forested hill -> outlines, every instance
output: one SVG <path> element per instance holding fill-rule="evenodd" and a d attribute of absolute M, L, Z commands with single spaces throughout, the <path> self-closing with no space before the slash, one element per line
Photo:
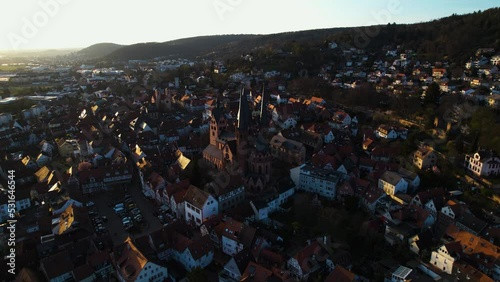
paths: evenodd
<path fill-rule="evenodd" d="M 378 50 L 387 45 L 393 46 L 400 45 L 407 49 L 411 49 L 431 59 L 441 59 L 446 56 L 464 62 L 476 49 L 484 47 L 491 47 L 500 51 L 500 8 L 494 8 L 481 12 L 476 12 L 464 15 L 452 15 L 448 17 L 424 23 L 404 24 L 385 23 L 375 27 L 335 28 L 282 33 L 267 35 L 219 35 L 194 37 L 159 43 L 143 43 L 124 46 L 110 46 L 117 49 L 109 52 L 110 48 L 102 48 L 101 57 L 114 60 L 145 59 L 164 56 L 169 57 L 194 59 L 199 58 L 225 58 L 238 56 L 263 48 L 279 49 L 288 46 L 292 43 L 304 45 L 319 45 L 327 41 L 335 41 L 341 45 Z M 99 52 L 92 53 L 97 57 Z"/>
<path fill-rule="evenodd" d="M 204 36 L 188 38 L 158 43 L 145 43 L 135 44 L 123 47 L 108 55 L 107 58 L 112 59 L 148 59 L 150 58 L 167 56 L 178 58 L 186 58 L 193 59 L 202 56 L 208 56 L 213 52 L 225 46 L 230 46 L 238 42 L 255 37 L 259 37 L 256 35 L 216 35 L 214 36 Z"/>
<path fill-rule="evenodd" d="M 89 59 L 98 58 L 106 56 L 123 47 L 125 45 L 121 45 L 112 43 L 99 43 L 90 46 L 79 51 L 74 54 L 77 56 L 79 56 L 85 59 Z"/>

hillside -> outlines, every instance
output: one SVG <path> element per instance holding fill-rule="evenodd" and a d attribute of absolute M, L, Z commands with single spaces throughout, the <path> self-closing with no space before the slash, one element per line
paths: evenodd
<path fill-rule="evenodd" d="M 90 46 L 79 51 L 74 54 L 75 55 L 82 58 L 86 59 L 90 59 L 104 57 L 125 46 L 121 45 L 112 43 L 99 43 Z"/>
<path fill-rule="evenodd" d="M 429 22 L 412 24 L 386 24 L 371 28 L 365 27 L 319 29 L 266 35 L 219 35 L 194 37 L 159 43 L 143 43 L 123 46 L 107 43 L 94 45 L 80 51 L 81 54 L 92 54 L 94 58 L 101 57 L 113 60 L 146 59 L 157 57 L 178 57 L 190 59 L 203 58 L 224 58 L 237 57 L 261 48 L 274 50 L 283 48 L 288 50 L 291 45 L 297 43 L 304 46 L 320 46 L 326 41 L 336 41 L 341 45 L 378 51 L 384 46 L 392 46 L 401 45 L 405 48 L 414 50 L 424 57 L 430 60 L 438 60 L 447 57 L 463 62 L 477 49 L 483 47 L 492 47 L 500 51 L 500 20 L 500 7 L 464 15 L 454 15 Z M 376 35 L 365 37 L 367 44 L 360 44 L 360 36 L 367 34 L 373 34 L 373 30 L 379 31 Z"/>
<path fill-rule="evenodd" d="M 495 8 L 480 12 L 476 12 L 464 15 L 454 15 L 429 22 L 404 25 L 389 24 L 380 27 L 380 32 L 377 36 L 370 38 L 367 48 L 375 50 L 379 50 L 386 45 L 401 45 L 406 49 L 410 49 L 426 57 L 430 60 L 435 59 L 442 59 L 447 57 L 459 62 L 463 62 L 469 58 L 478 48 L 491 47 L 498 51 L 500 46 L 500 8 Z M 347 30 L 337 35 L 340 42 L 356 45 L 354 40 L 357 33 L 352 30 Z"/>
<path fill-rule="evenodd" d="M 217 36 L 204 36 L 188 38 L 158 43 L 142 43 L 125 46 L 113 52 L 106 57 L 110 59 L 119 59 L 123 60 L 134 59 L 147 59 L 157 57 L 170 56 L 174 57 L 189 58 L 193 59 L 197 57 L 206 55 L 225 46 L 231 45 L 246 39 L 257 37 L 256 35 L 219 35 Z"/>

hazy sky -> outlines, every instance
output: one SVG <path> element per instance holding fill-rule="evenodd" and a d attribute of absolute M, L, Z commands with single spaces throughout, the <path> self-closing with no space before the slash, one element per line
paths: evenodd
<path fill-rule="evenodd" d="M 307 29 L 385 24 L 389 22 L 408 23 L 427 21 L 456 13 L 462 14 L 499 6 L 498 0 L 421 0 L 417 1 L 403 0 L 240 0 L 144 0 L 137 1 L 98 0 L 2 0 L 0 4 L 2 12 L 0 18 L 0 50 L 11 49 L 32 49 L 78 47 L 85 47 L 95 43 L 106 42 L 125 44 L 154 41 L 159 42 L 201 35 L 230 34 L 264 34 Z"/>

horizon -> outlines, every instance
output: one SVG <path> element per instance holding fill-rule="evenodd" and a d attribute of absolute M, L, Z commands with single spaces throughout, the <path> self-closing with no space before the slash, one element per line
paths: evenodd
<path fill-rule="evenodd" d="M 142 5 L 131 5 L 124 7 L 116 1 L 100 3 L 95 0 L 89 0 L 84 3 L 71 0 L 31 0 L 29 5 L 11 0 L 7 0 L 9 12 L 0 20 L 3 37 L 0 41 L 0 52 L 32 52 L 48 50 L 81 49 L 100 43 L 112 43 L 122 45 L 128 45 L 152 42 L 165 42 L 194 37 L 241 34 L 248 35 L 264 35 L 322 29 L 359 27 L 391 23 L 402 24 L 411 24 L 431 21 L 457 14 L 462 15 L 498 7 L 498 3 L 492 0 L 475 3 L 465 0 L 449 0 L 441 2 L 422 0 L 417 8 L 411 3 L 394 0 L 377 1 L 361 0 L 355 3 L 342 3 L 338 1 L 319 0 L 307 3 L 296 0 L 267 3 L 262 0 L 254 0 L 251 5 L 243 0 L 216 0 L 197 3 L 192 0 L 172 4 L 148 0 Z M 285 4 L 288 8 L 285 14 L 279 12 Z M 157 13 L 162 10 L 175 11 L 174 13 Z M 197 5 L 207 9 L 191 9 Z M 170 25 L 177 27 L 169 30 Z M 115 11 L 120 7 L 119 13 Z"/>

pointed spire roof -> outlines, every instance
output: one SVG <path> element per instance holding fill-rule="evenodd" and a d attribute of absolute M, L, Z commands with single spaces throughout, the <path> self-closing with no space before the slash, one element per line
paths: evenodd
<path fill-rule="evenodd" d="M 240 131 L 246 131 L 249 129 L 250 119 L 250 113 L 247 96 L 245 93 L 245 91 L 243 87 L 240 94 L 239 108 L 238 115 L 238 124 L 237 129 Z"/>
<path fill-rule="evenodd" d="M 223 115 L 223 109 L 221 107 L 220 103 L 220 99 L 219 95 L 217 95 L 217 99 L 216 106 L 212 111 L 212 115 L 215 119 L 217 123 L 218 123 L 220 119 Z"/>
<path fill-rule="evenodd" d="M 263 124 L 263 125 L 268 123 L 268 119 L 267 102 L 267 97 L 265 93 L 265 84 L 263 84 L 261 97 L 261 101 L 260 118 L 260 123 Z"/>

